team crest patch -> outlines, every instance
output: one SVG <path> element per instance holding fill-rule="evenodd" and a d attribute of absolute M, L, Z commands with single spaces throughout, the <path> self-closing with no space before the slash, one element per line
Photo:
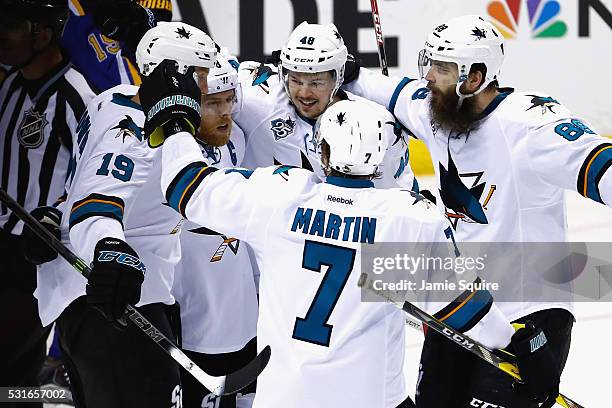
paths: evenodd
<path fill-rule="evenodd" d="M 113 130 L 117 129 L 118 131 L 115 137 L 116 138 L 122 137 L 122 142 L 125 142 L 126 138 L 134 137 L 141 141 L 143 140 L 142 130 L 136 125 L 131 117 L 125 114 L 125 118 L 121 120 L 117 126 L 110 129 Z"/>
<path fill-rule="evenodd" d="M 48 122 L 46 119 L 46 113 L 41 114 L 33 110 L 33 108 L 26 112 L 22 121 L 17 135 L 20 143 L 25 149 L 36 149 L 43 143 L 44 137 L 44 129 Z"/>
<path fill-rule="evenodd" d="M 548 110 L 552 113 L 557 113 L 553 109 L 554 105 L 559 105 L 558 101 L 551 97 L 545 97 L 534 95 L 526 95 L 532 97 L 531 102 L 532 106 L 531 106 L 526 110 L 528 111 L 534 108 L 540 107 L 541 109 L 542 115 L 546 114 Z"/>
<path fill-rule="evenodd" d="M 296 123 L 289 115 L 286 119 L 278 118 L 271 121 L 271 130 L 274 134 L 275 140 L 277 141 L 286 137 L 293 133 Z"/>

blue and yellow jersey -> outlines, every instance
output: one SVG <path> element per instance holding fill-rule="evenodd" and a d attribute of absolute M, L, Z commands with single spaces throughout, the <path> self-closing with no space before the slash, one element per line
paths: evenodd
<path fill-rule="evenodd" d="M 89 83 L 100 91 L 108 89 L 122 83 L 139 85 L 141 81 L 135 64 L 123 55 L 120 43 L 101 34 L 100 30 L 95 26 L 93 16 L 85 12 L 86 0 L 69 0 L 69 7 L 71 14 L 60 42 L 63 48 L 65 48 L 72 61 L 73 65 L 85 76 Z"/>
<path fill-rule="evenodd" d="M 89 0 L 68 0 L 71 15 L 67 23 L 63 36 L 60 41 L 61 45 L 65 48 L 74 65 L 98 91 L 103 91 L 120 84 L 128 84 L 139 85 L 141 81 L 133 58 L 125 53 L 122 42 L 116 41 L 103 35 L 95 25 L 93 16 L 87 12 Z M 171 15 L 172 7 L 170 0 L 139 0 L 139 5 L 152 10 L 159 20 L 158 12 Z"/>

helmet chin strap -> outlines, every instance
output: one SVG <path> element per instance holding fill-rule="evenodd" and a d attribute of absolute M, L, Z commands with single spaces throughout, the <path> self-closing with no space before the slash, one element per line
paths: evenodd
<path fill-rule="evenodd" d="M 468 98 L 472 97 L 479 94 L 480 93 L 488 86 L 489 82 L 483 82 L 483 83 L 475 92 L 468 94 L 463 94 L 460 90 L 461 87 L 465 81 L 466 80 L 462 81 L 458 81 L 455 88 L 456 94 L 457 95 L 459 99 L 458 100 L 456 109 L 459 110 L 463 104 L 463 101 Z"/>

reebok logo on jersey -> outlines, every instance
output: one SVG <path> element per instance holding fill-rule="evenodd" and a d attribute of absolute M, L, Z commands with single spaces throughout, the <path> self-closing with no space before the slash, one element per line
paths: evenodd
<path fill-rule="evenodd" d="M 531 353 L 533 353 L 538 350 L 542 347 L 547 343 L 547 339 L 544 332 L 540 332 L 539 334 L 530 340 L 530 343 Z"/>
<path fill-rule="evenodd" d="M 328 195 L 327 198 L 328 201 L 330 201 L 343 204 L 352 205 L 353 205 L 353 199 L 345 199 L 341 197 L 335 197 L 331 195 Z"/>

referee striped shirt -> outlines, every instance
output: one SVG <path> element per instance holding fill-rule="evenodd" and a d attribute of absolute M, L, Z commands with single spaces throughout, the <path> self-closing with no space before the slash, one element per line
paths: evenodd
<path fill-rule="evenodd" d="M 0 186 L 29 211 L 39 206 L 53 204 L 63 192 L 72 151 L 72 142 L 78 122 L 88 103 L 95 95 L 82 75 L 73 68 L 68 60 L 64 59 L 61 64 L 38 80 L 26 80 L 19 71 L 10 73 L 0 87 Z M 22 222 L 2 203 L 0 210 L 0 226 L 7 232 L 19 235 L 23 227 Z"/>

